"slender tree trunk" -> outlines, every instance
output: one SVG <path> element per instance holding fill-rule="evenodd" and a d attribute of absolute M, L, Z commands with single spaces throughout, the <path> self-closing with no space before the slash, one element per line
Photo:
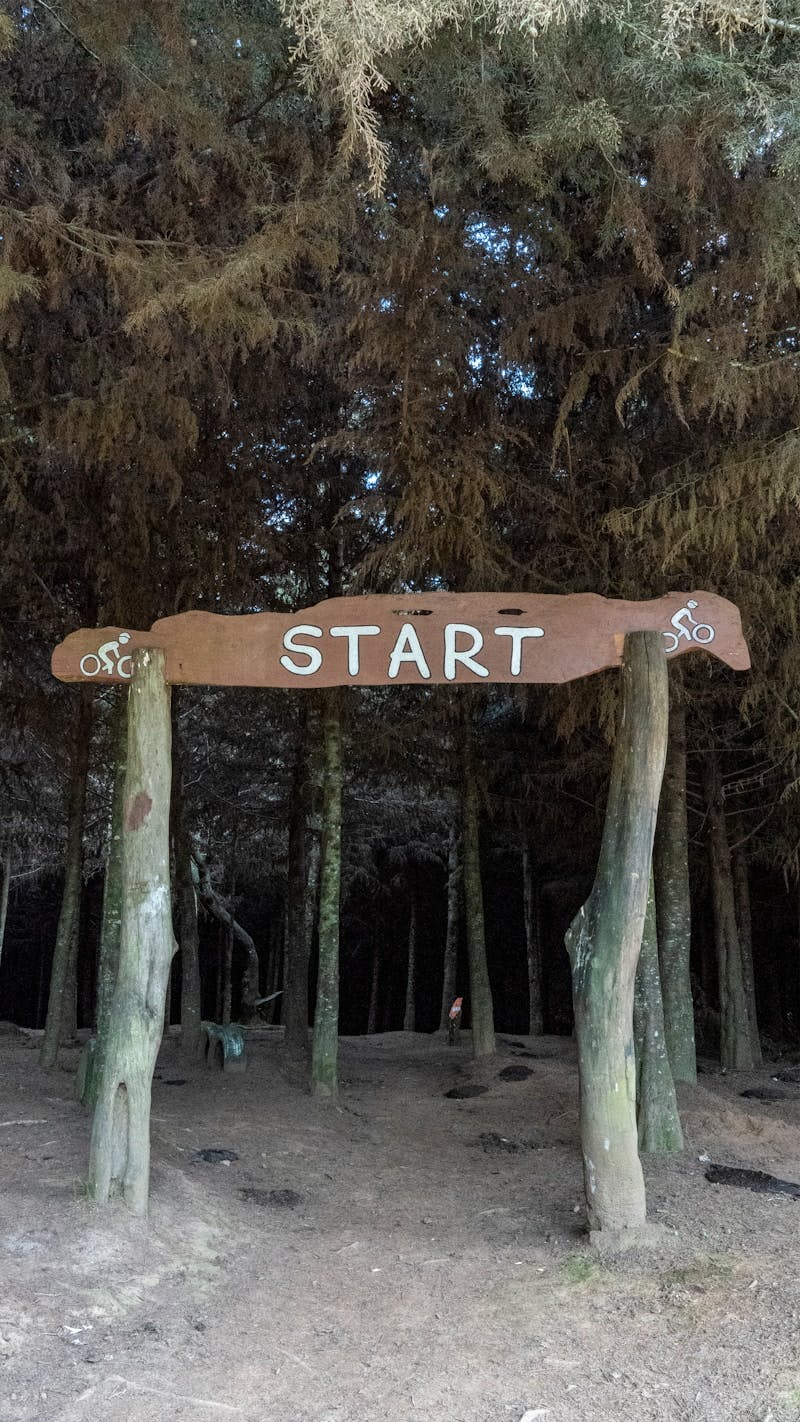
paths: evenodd
<path fill-rule="evenodd" d="M 403 1028 L 403 1032 L 414 1032 L 416 1028 L 416 1014 L 415 1010 L 417 967 L 417 896 L 415 878 L 412 870 L 412 878 L 410 894 L 410 915 L 408 941 L 406 987 Z"/>
<path fill-rule="evenodd" d="M 674 1080 L 696 1084 L 696 1062 L 694 1016 L 690 971 L 691 917 L 686 784 L 686 718 L 680 667 L 673 665 L 670 669 L 670 717 L 667 755 L 654 846 L 654 870 L 658 944 L 667 1048 Z"/>
<path fill-rule="evenodd" d="M 1 963 L 5 935 L 11 876 L 11 855 L 9 850 L 5 848 L 0 865 L 0 960 Z"/>
<path fill-rule="evenodd" d="M 448 1027 L 448 1015 L 456 994 L 459 938 L 463 900 L 463 877 L 460 852 L 460 840 L 458 826 L 454 821 L 450 829 L 448 856 L 447 902 L 447 917 L 444 959 L 443 986 L 439 1030 L 446 1031 Z"/>
<path fill-rule="evenodd" d="M 760 1040 L 755 989 L 752 941 L 752 920 L 750 898 L 749 869 L 746 854 L 742 845 L 738 845 L 732 852 L 736 914 L 748 1016 L 750 1039 L 754 1065 L 760 1066 L 763 1060 Z"/>
<path fill-rule="evenodd" d="M 152 649 L 136 653 L 129 698 L 129 727 L 122 842 L 123 881 L 121 942 L 118 972 L 110 1012 L 107 1049 L 99 1082 L 91 1141 L 87 1187 L 90 1198 L 103 1203 L 120 1193 L 135 1214 L 146 1214 L 149 1189 L 151 1083 L 163 1027 L 164 999 L 174 948 L 171 911 L 169 851 L 169 806 L 171 782 L 170 692 L 164 680 L 164 653 Z"/>
<path fill-rule="evenodd" d="M 656 632 L 634 632 L 625 637 L 622 673 L 622 700 L 599 863 L 592 892 L 567 932 L 566 941 L 572 967 L 574 1009 L 579 1062 L 581 1139 L 588 1218 L 591 1232 L 643 1227 L 646 1214 L 645 1190 L 637 1146 L 635 1051 L 633 1041 L 634 982 L 646 913 L 654 831 L 666 750 L 668 715 L 667 669 L 662 637 Z"/>
<path fill-rule="evenodd" d="M 379 939 L 376 934 L 373 945 L 372 969 L 368 1012 L 367 1033 L 374 1034 L 377 1030 L 379 1002 L 380 974 L 380 962 Z"/>
<path fill-rule="evenodd" d="M 59 1046 L 75 1020 L 76 969 L 83 876 L 83 839 L 92 714 L 91 694 L 81 687 L 79 695 L 70 781 L 64 887 L 51 973 L 48 1007 L 40 1058 L 42 1067 L 51 1068 L 56 1064 Z"/>
<path fill-rule="evenodd" d="M 267 1005 L 266 1020 L 272 1026 L 278 1021 L 281 998 L 272 996 L 282 988 L 282 966 L 284 954 L 283 920 L 281 914 L 276 914 L 271 924 L 269 934 L 269 951 L 266 986 L 265 993 L 273 999 Z"/>
<path fill-rule="evenodd" d="M 532 845 L 526 832 L 522 848 L 523 894 L 524 922 L 528 979 L 529 1021 L 529 1035 L 542 1035 L 544 1028 L 543 977 L 543 962 L 541 928 L 541 895 Z"/>
<path fill-rule="evenodd" d="M 495 1051 L 493 1005 L 486 954 L 483 894 L 481 876 L 479 832 L 479 801 L 474 760 L 470 741 L 466 741 L 462 793 L 464 891 L 470 991 L 470 1011 L 474 1057 L 491 1056 Z"/>
<path fill-rule="evenodd" d="M 299 725 L 292 782 L 288 830 L 286 979 L 282 1008 L 282 1018 L 285 1025 L 284 1042 L 284 1059 L 299 1074 L 307 1068 L 309 1057 L 308 1011 L 310 942 L 306 926 L 307 903 L 311 887 L 307 882 L 307 829 L 309 790 L 308 717 L 303 717 Z"/>
<path fill-rule="evenodd" d="M 323 724 L 323 758 L 324 770 L 319 910 L 319 963 L 311 1067 L 312 1094 L 322 1097 L 335 1097 L 338 1089 L 337 1055 L 338 1051 L 340 894 L 341 878 L 342 726 L 341 694 L 337 688 L 325 693 Z"/>
<path fill-rule="evenodd" d="M 750 1070 L 754 1064 L 741 950 L 736 919 L 734 882 L 720 771 L 716 751 L 710 747 L 703 757 L 703 779 L 707 807 L 715 936 L 720 1000 L 720 1058 L 722 1067 L 729 1070 Z"/>
<path fill-rule="evenodd" d="M 638 1097 L 638 1139 L 640 1151 L 665 1155 L 683 1150 L 683 1137 L 666 1040 L 659 961 L 654 885 L 651 877 L 642 942 L 635 979 L 634 1020 Z"/>

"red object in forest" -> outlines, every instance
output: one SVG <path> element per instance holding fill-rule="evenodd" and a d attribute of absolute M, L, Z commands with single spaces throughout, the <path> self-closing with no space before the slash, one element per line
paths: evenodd
<path fill-rule="evenodd" d="M 457 997 L 454 1001 L 449 1012 L 449 1019 L 456 1020 L 461 1016 L 463 997 Z"/>

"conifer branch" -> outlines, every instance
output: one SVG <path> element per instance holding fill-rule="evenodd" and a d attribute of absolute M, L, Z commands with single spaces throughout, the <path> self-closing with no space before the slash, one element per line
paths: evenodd
<path fill-rule="evenodd" d="M 50 4 L 45 0 L 34 0 L 35 4 L 49 13 L 54 22 L 66 33 L 98 64 L 102 63 L 100 58 L 75 31 L 71 29 Z"/>

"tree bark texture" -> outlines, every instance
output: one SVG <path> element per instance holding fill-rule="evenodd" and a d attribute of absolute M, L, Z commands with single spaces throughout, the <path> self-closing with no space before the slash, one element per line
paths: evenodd
<path fill-rule="evenodd" d="M 88 1048 L 84 1066 L 80 1099 L 84 1105 L 93 1107 L 96 1102 L 96 1092 L 107 1044 L 111 1004 L 118 970 L 122 916 L 122 828 L 127 751 L 128 688 L 119 688 L 116 693 L 112 736 L 113 780 L 110 820 L 104 880 L 97 979 L 94 1050 Z"/>
<path fill-rule="evenodd" d="M 410 890 L 410 913 L 408 937 L 406 988 L 403 1027 L 404 1032 L 414 1032 L 416 1028 L 416 1014 L 415 1009 L 416 999 L 417 961 L 417 895 L 413 872 Z"/>
<path fill-rule="evenodd" d="M 308 1009 L 309 979 L 309 937 L 306 927 L 307 896 L 312 889 L 307 883 L 307 826 L 309 801 L 308 751 L 306 741 L 307 721 L 304 717 L 299 727 L 293 772 L 288 828 L 286 981 L 282 1006 L 282 1019 L 284 1023 L 284 1057 L 299 1069 L 307 1067 L 309 1057 Z"/>
<path fill-rule="evenodd" d="M 445 941 L 442 997 L 439 1028 L 443 1031 L 448 1030 L 449 1012 L 456 994 L 459 941 L 463 902 L 463 876 L 460 849 L 460 839 L 458 825 L 453 823 L 450 830 L 448 854 L 447 903 L 446 936 Z"/>
<path fill-rule="evenodd" d="M 636 1052 L 639 1150 L 649 1153 L 666 1154 L 683 1150 L 683 1137 L 666 1040 L 659 961 L 654 885 L 651 877 L 641 949 L 636 972 L 634 1003 L 634 1032 Z"/>
<path fill-rule="evenodd" d="M 323 720 L 323 794 L 318 931 L 319 945 L 319 962 L 311 1063 L 311 1084 L 313 1095 L 335 1098 L 338 1088 L 339 942 L 340 926 L 342 768 L 342 702 L 340 690 L 335 689 L 325 693 Z"/>
<path fill-rule="evenodd" d="M 541 893 L 536 867 L 534 850 L 527 833 L 522 845 L 523 908 L 528 982 L 529 1018 L 529 1035 L 542 1035 L 544 1030 L 543 963 L 541 924 Z"/>
<path fill-rule="evenodd" d="M 667 666 L 662 639 L 658 632 L 636 632 L 625 637 L 622 672 L 622 700 L 599 863 L 592 892 L 567 931 L 566 942 L 572 968 L 574 1010 L 579 1063 L 581 1140 L 588 1219 L 591 1232 L 643 1227 L 646 1214 L 645 1190 L 637 1146 L 636 1071 L 633 1032 L 634 981 L 646 914 L 654 832 L 666 751 L 668 716 Z"/>
<path fill-rule="evenodd" d="M 175 892 L 179 948 L 181 956 L 180 1044 L 182 1055 L 191 1061 L 197 1057 L 201 1038 L 201 983 L 199 959 L 198 894 L 199 875 L 193 860 L 191 836 L 185 795 L 183 767 L 180 754 L 175 750 L 173 769 L 171 819 L 175 872 Z"/>
<path fill-rule="evenodd" d="M 41 1065 L 46 1068 L 55 1067 L 60 1043 L 71 1029 L 74 1034 L 75 1015 L 76 971 L 83 878 L 83 841 L 87 777 L 89 761 L 92 715 L 91 693 L 82 688 L 79 692 L 69 788 L 68 817 L 64 886 L 52 965 L 46 1022 L 40 1055 Z"/>
<path fill-rule="evenodd" d="M 471 743 L 467 740 L 465 747 L 462 792 L 463 873 L 470 994 L 470 1011 L 473 1051 L 474 1057 L 486 1057 L 495 1053 L 493 1005 L 486 953 L 483 895 L 481 875 L 479 825 L 480 817 L 478 791 Z"/>
<path fill-rule="evenodd" d="M 750 1070 L 755 1064 L 750 1032 L 746 989 L 736 915 L 734 877 L 725 811 L 722 781 L 717 754 L 712 747 L 703 755 L 703 779 L 707 810 L 712 895 L 720 1006 L 720 1062 L 726 1070 Z"/>
<path fill-rule="evenodd" d="M 673 1080 L 696 1084 L 696 1062 L 694 1014 L 690 972 L 691 916 L 686 781 L 686 717 L 680 668 L 674 665 L 670 670 L 670 715 L 667 754 L 654 846 L 654 867 L 657 931 L 666 1039 Z"/>
<path fill-rule="evenodd" d="M 748 1021 L 752 1054 L 755 1066 L 761 1065 L 763 1060 L 759 1033 L 754 974 L 752 938 L 752 921 L 750 896 L 749 866 L 744 848 L 740 843 L 732 851 L 736 914 L 748 1015 Z"/>
<path fill-rule="evenodd" d="M 110 1011 L 107 1046 L 99 1081 L 91 1140 L 87 1188 L 89 1197 L 102 1204 L 120 1194 L 136 1215 L 146 1214 L 149 1194 L 150 1112 L 152 1078 L 162 1033 L 165 995 L 174 948 L 170 894 L 169 813 L 171 782 L 170 691 L 164 681 L 164 652 L 154 649 L 137 652 L 129 695 L 128 748 L 122 831 L 122 922 L 119 965 Z"/>

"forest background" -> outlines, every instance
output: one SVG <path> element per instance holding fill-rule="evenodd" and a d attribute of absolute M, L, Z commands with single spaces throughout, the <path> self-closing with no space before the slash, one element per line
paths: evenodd
<path fill-rule="evenodd" d="M 76 625 L 145 626 L 193 606 L 223 613 L 300 608 L 332 594 L 443 589 L 596 593 L 640 599 L 705 586 L 739 604 L 754 668 L 740 677 L 698 656 L 685 663 L 695 994 L 702 1045 L 717 1049 L 721 871 L 736 902 L 736 933 L 752 944 L 760 1024 L 774 1040 L 796 1039 L 800 1003 L 798 805 L 798 180 L 798 42 L 792 15 L 595 9 L 554 16 L 515 4 L 487 9 L 376 6 L 136 3 L 33 4 L 3 6 L 2 262 L 1 627 L 3 1014 L 41 1026 L 65 884 L 79 909 L 76 1012 L 91 1022 L 110 796 L 114 697 L 57 685 L 48 673 L 51 647 Z M 480 802 L 489 960 L 498 1026 L 569 1029 L 571 1006 L 563 933 L 590 885 L 597 859 L 616 705 L 616 678 L 607 674 L 569 687 L 461 692 L 458 707 L 443 690 L 348 693 L 345 751 L 342 1028 L 439 1025 L 448 919 L 453 940 L 454 829 L 463 777 L 463 722 L 469 720 Z M 290 903 L 290 826 L 300 813 L 311 868 L 319 828 L 321 715 L 312 693 L 180 691 L 174 709 L 188 822 L 211 883 L 257 945 L 264 993 L 280 986 Z M 224 969 L 236 949 L 209 917 L 200 949 L 206 1014 L 239 1009 Z M 537 1002 L 527 970 L 532 950 L 541 966 Z"/>

